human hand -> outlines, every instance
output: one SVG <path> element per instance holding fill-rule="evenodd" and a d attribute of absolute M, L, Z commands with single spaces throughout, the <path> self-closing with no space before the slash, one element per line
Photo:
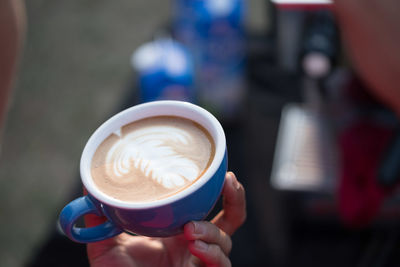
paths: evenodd
<path fill-rule="evenodd" d="M 141 236 L 134 236 L 124 233 L 113 238 L 87 245 L 87 250 L 90 264 L 95 267 L 104 266 L 174 266 L 231 266 L 228 256 L 232 246 L 232 242 L 230 236 L 244 223 L 246 216 L 246 209 L 245 192 L 243 187 L 237 180 L 233 173 L 228 171 L 222 193 L 223 197 L 223 210 L 218 213 L 216 217 L 209 222 L 204 221 L 198 222 L 189 222 L 184 227 L 184 233 L 177 236 L 165 238 L 153 238 Z M 94 215 L 87 215 L 84 220 L 89 227 L 104 222 L 104 218 L 101 218 Z"/>
<path fill-rule="evenodd" d="M 398 14 L 400 10 L 400 1 L 396 0 L 335 0 L 334 7 L 340 29 L 346 46 L 353 64 L 357 72 L 368 85 L 374 94 L 391 107 L 400 117 L 400 55 L 399 51 L 400 43 L 400 17 Z"/>

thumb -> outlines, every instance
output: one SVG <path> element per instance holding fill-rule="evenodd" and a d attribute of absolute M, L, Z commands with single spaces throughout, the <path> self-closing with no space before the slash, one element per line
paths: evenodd
<path fill-rule="evenodd" d="M 212 221 L 215 225 L 228 234 L 231 235 L 243 224 L 246 219 L 247 214 L 246 210 L 246 206 L 245 191 L 243 186 L 238 181 L 236 177 L 231 171 L 226 174 L 226 179 L 222 193 L 223 197 L 223 209 Z"/>

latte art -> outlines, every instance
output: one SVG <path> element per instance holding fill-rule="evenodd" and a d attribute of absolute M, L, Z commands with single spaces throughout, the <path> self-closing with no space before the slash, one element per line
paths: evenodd
<path fill-rule="evenodd" d="M 193 146 L 194 141 L 188 133 L 181 129 L 170 126 L 149 126 L 149 127 L 132 132 L 120 138 L 111 148 L 107 155 L 106 161 L 107 171 L 110 177 L 115 177 L 115 180 L 122 179 L 126 179 L 125 175 L 130 173 L 132 168 L 140 170 L 144 176 L 155 181 L 166 188 L 175 188 L 183 186 L 187 181 L 192 182 L 201 174 L 201 166 L 199 166 L 192 160 L 179 153 L 175 148 L 179 146 L 188 147 Z"/>
<path fill-rule="evenodd" d="M 92 159 L 91 173 L 94 181 L 100 190 L 110 196 L 124 201 L 139 202 L 146 202 L 164 198 L 184 190 L 202 176 L 209 166 L 215 154 L 215 146 L 209 133 L 201 126 L 190 120 L 178 117 L 168 116 L 159 116 L 143 119 L 126 125 L 105 139 L 96 151 Z"/>

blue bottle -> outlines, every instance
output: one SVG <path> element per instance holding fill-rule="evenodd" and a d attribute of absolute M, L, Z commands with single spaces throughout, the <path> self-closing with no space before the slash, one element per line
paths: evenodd
<path fill-rule="evenodd" d="M 142 45 L 132 54 L 131 61 L 132 66 L 137 75 L 139 92 L 139 102 L 141 103 L 158 100 L 178 100 L 196 103 L 193 83 L 194 79 L 193 61 L 187 49 L 179 43 L 171 39 L 163 38 Z"/>
<path fill-rule="evenodd" d="M 176 39 L 186 46 L 193 56 L 195 67 L 195 83 L 198 100 L 200 104 L 222 120 L 230 121 L 236 119 L 240 113 L 245 95 L 245 81 L 244 77 L 245 49 L 244 14 L 245 7 L 244 0 L 175 0 L 174 4 L 173 25 L 173 32 Z"/>

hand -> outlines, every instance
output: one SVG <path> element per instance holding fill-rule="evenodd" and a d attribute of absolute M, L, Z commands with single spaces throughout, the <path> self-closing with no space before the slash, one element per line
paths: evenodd
<path fill-rule="evenodd" d="M 368 85 L 374 94 L 396 111 L 400 116 L 400 55 L 399 51 L 400 43 L 400 17 L 398 13 L 400 10 L 400 1 L 396 0 L 335 0 L 334 6 L 340 28 L 351 59 L 358 73 Z"/>
<path fill-rule="evenodd" d="M 184 227 L 184 233 L 177 236 L 165 238 L 152 238 L 140 236 L 133 236 L 123 233 L 114 238 L 94 243 L 87 244 L 87 249 L 89 260 L 91 266 L 161 266 L 231 266 L 228 256 L 232 246 L 232 242 L 230 236 L 244 223 L 246 216 L 246 209 L 245 192 L 243 187 L 237 180 L 233 173 L 228 172 L 222 193 L 223 197 L 223 210 L 210 222 L 203 221 L 199 222 L 189 222 Z M 92 226 L 101 223 L 105 219 L 92 215 L 88 215 L 85 219 L 87 226 Z"/>

